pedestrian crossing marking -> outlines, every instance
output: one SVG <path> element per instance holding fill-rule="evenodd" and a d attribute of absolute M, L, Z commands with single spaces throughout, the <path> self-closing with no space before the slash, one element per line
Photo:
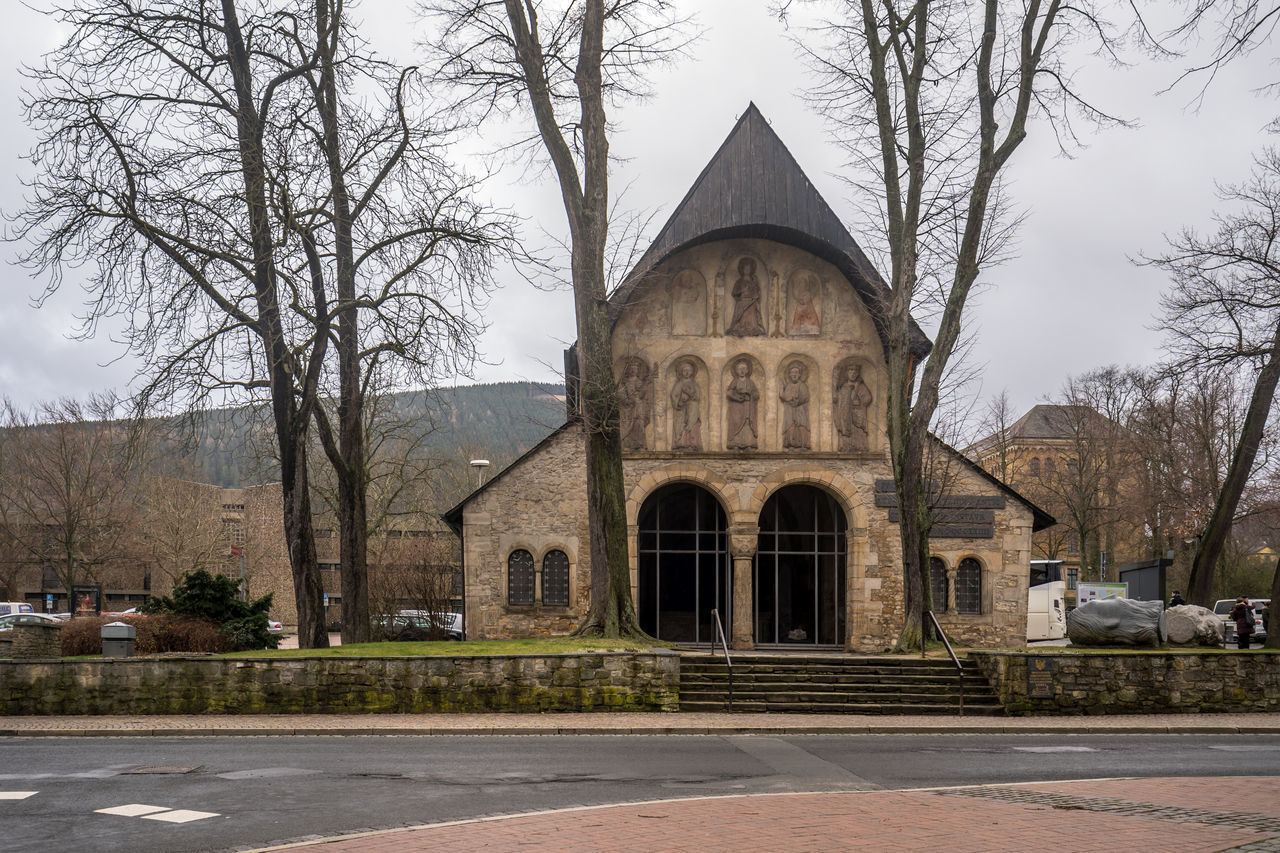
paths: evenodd
<path fill-rule="evenodd" d="M 95 813 L 133 817 L 138 817 L 159 812 L 168 811 L 169 807 L 147 805 L 143 804 L 128 804 L 120 806 L 96 810 Z"/>
<path fill-rule="evenodd" d="M 127 804 L 109 808 L 95 810 L 96 813 L 130 817 L 136 817 L 173 823 L 184 823 L 207 818 L 221 816 L 215 813 L 186 809 L 173 809 L 169 807 L 143 804 Z"/>
<path fill-rule="evenodd" d="M 0 800 L 22 800 L 32 796 L 38 793 L 37 791 L 0 791 Z"/>
<path fill-rule="evenodd" d="M 174 823 L 184 823 L 219 816 L 218 812 L 214 813 L 185 809 L 178 809 L 155 814 L 143 815 L 143 819 L 153 820 Z"/>

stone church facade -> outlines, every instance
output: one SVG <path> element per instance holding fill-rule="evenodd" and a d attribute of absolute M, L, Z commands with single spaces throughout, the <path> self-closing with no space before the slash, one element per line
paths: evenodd
<path fill-rule="evenodd" d="M 888 289 L 756 108 L 752 104 L 612 300 L 633 590 L 643 628 L 663 639 L 692 644 L 711 643 L 717 614 L 734 648 L 885 649 L 900 629 L 903 602 L 901 557 L 885 420 L 887 378 L 882 317 Z M 583 435 L 571 412 L 566 424 L 446 514 L 462 538 L 467 630 L 473 639 L 568 634 L 588 609 L 588 538 Z M 949 636 L 965 645 L 1020 646 L 1024 641 L 1031 535 L 1053 519 L 939 441 L 933 454 L 940 495 L 932 539 L 935 610 Z M 913 346 L 922 357 L 930 344 L 917 328 Z M 572 407 L 575 351 L 566 357 Z"/>

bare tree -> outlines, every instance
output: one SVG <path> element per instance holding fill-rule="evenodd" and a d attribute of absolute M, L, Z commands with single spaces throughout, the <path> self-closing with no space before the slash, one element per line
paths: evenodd
<path fill-rule="evenodd" d="M 289 225 L 300 237 L 313 290 L 333 293 L 325 308 L 335 320 L 335 406 L 314 409 L 322 446 L 336 473 L 337 513 L 340 534 L 343 642 L 368 640 L 367 561 L 370 420 L 365 401 L 377 386 L 432 383 L 440 373 L 469 370 L 480 325 L 474 302 L 488 281 L 492 252 L 509 241 L 508 225 L 472 200 L 472 185 L 441 154 L 449 129 L 439 116 L 426 115 L 419 107 L 425 100 L 414 69 L 400 69 L 363 53 L 340 0 L 312 0 L 312 17 L 300 21 L 292 46 L 299 59 L 306 58 L 307 103 L 298 107 L 297 145 L 281 146 L 280 154 L 294 160 L 293 167 L 276 170 L 293 184 Z M 299 149 L 314 151 L 314 159 L 297 162 Z"/>
<path fill-rule="evenodd" d="M 870 195 L 883 222 L 890 272 L 886 327 L 888 372 L 888 434 L 901 521 L 905 619 L 898 648 L 920 644 L 924 570 L 928 557 L 926 490 L 922 486 L 924 451 L 939 399 L 939 390 L 960 335 L 966 302 L 984 267 L 1000 257 L 1014 219 L 1000 216 L 1000 175 L 1026 137 L 1031 118 L 1045 118 L 1064 145 L 1074 139 L 1073 119 L 1110 120 L 1075 92 L 1065 55 L 1072 45 L 1087 40 L 1105 55 L 1112 50 L 1114 33 L 1091 3 L 1030 2 L 1013 5 L 992 0 L 978 4 L 955 2 L 913 3 L 831 0 L 837 12 L 818 32 L 823 44 L 809 50 L 821 79 L 812 99 L 833 124 L 855 164 L 858 185 Z M 931 305 L 937 328 L 932 348 L 922 363 L 911 312 Z"/>
<path fill-rule="evenodd" d="M 445 75 L 460 87 L 465 101 L 488 112 L 517 106 L 532 113 L 537 135 L 558 181 L 570 231 L 571 269 L 577 328 L 576 373 L 566 381 L 577 384 L 578 407 L 586 445 L 588 520 L 590 537 L 590 610 L 578 633 L 611 636 L 641 634 L 631 593 L 621 447 L 604 261 L 609 241 L 609 143 L 605 107 L 641 90 L 641 72 L 652 63 L 668 59 L 682 47 L 668 0 L 571 0 L 559 3 L 539 0 L 425 0 L 423 9 L 445 20 L 444 32 L 438 43 Z"/>
<path fill-rule="evenodd" d="M 230 545 L 221 512 L 221 488 L 171 476 L 149 476 L 141 483 L 138 496 L 138 516 L 133 535 L 153 572 L 164 575 L 167 580 L 165 587 L 170 588 L 186 574 L 202 569 L 219 574 L 226 568 Z"/>
<path fill-rule="evenodd" d="M 306 283 L 291 276 L 281 256 L 302 251 L 272 219 L 274 181 L 269 173 L 268 141 L 277 129 L 279 95 L 308 68 L 288 58 L 277 10 L 264 0 L 157 0 L 142 7 L 125 0 L 74 0 L 56 10 L 70 37 L 34 71 L 26 113 L 41 135 L 32 158 L 38 170 L 18 234 L 30 247 L 24 261 L 50 277 L 47 293 L 58 288 L 64 267 L 91 260 L 89 334 L 97 318 L 120 313 L 128 319 L 127 342 L 144 357 L 149 380 L 143 396 L 186 403 L 220 394 L 268 391 L 280 465 L 285 524 L 302 647 L 320 647 L 328 644 L 320 612 L 321 589 L 312 530 L 305 441 L 329 332 L 293 322 L 290 306 L 309 307 L 317 320 L 327 316 Z"/>
<path fill-rule="evenodd" d="M 97 395 L 84 402 L 63 400 L 24 411 L 5 400 L 2 416 L 4 465 L 0 469 L 0 499 L 4 504 L 5 537 L 28 559 L 55 571 L 70 600 L 72 587 L 86 582 L 109 583 L 117 570 L 133 553 L 132 530 L 136 498 L 148 445 L 148 425 L 142 418 L 128 417 L 114 397 Z"/>
<path fill-rule="evenodd" d="M 1280 373 L 1280 230 L 1280 152 L 1269 147 L 1256 160 L 1252 176 L 1246 183 L 1221 190 L 1222 200 L 1238 207 L 1235 212 L 1216 214 L 1217 232 L 1203 237 L 1188 229 L 1170 240 L 1170 252 L 1149 262 L 1171 273 L 1174 285 L 1163 301 L 1165 323 L 1175 337 L 1169 347 L 1178 367 L 1208 365 L 1247 369 L 1253 373 L 1252 391 L 1232 457 L 1211 515 L 1201 534 L 1188 583 L 1189 602 L 1204 605 L 1211 602 L 1215 569 L 1263 442 Z M 1279 571 L 1274 586 L 1280 588 Z"/>

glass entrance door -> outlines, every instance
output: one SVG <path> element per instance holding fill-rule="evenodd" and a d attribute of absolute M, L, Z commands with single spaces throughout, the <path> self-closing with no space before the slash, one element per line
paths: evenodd
<path fill-rule="evenodd" d="M 696 644 L 710 644 L 714 638 L 713 609 L 718 609 L 726 635 L 730 636 L 730 563 L 727 540 L 725 513 L 713 495 L 700 487 L 688 484 L 674 484 L 659 489 L 646 500 L 639 515 L 638 546 L 639 570 L 638 609 L 641 628 L 653 636 L 667 641 Z"/>
<path fill-rule="evenodd" d="M 843 511 L 829 494 L 813 486 L 795 485 L 782 488 L 768 499 L 761 513 L 759 541 L 754 562 L 755 642 L 759 645 L 842 646 L 845 630 L 845 582 L 846 525 Z"/>

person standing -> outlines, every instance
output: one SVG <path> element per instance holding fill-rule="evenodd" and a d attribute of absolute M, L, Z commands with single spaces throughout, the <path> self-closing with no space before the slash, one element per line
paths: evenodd
<path fill-rule="evenodd" d="M 1238 649 L 1247 650 L 1250 646 L 1250 641 L 1254 631 L 1255 614 L 1247 599 L 1242 596 L 1237 598 L 1237 602 L 1228 617 L 1235 622 Z"/>
<path fill-rule="evenodd" d="M 1168 607 L 1184 606 L 1186 603 L 1179 590 L 1175 590 L 1173 593 L 1169 603 Z"/>

